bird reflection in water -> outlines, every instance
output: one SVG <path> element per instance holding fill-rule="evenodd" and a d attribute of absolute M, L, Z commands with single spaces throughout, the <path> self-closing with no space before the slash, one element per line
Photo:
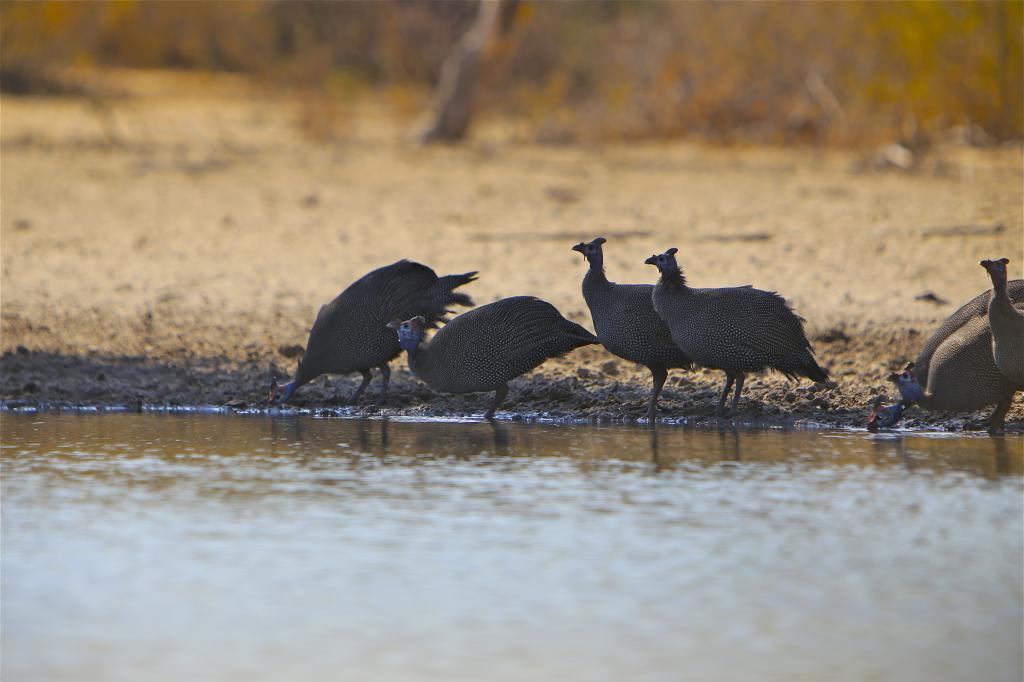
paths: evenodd
<path fill-rule="evenodd" d="M 490 420 L 489 425 L 492 431 L 493 438 L 494 454 L 506 456 L 511 454 L 509 442 L 509 436 L 508 427 L 495 420 Z"/>
<path fill-rule="evenodd" d="M 741 462 L 740 441 L 739 432 L 736 427 L 727 426 L 723 426 L 718 429 L 719 442 L 721 447 L 720 459 L 723 461 Z"/>

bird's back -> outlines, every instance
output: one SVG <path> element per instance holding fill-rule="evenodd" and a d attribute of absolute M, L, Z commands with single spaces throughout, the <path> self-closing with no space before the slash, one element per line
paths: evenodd
<path fill-rule="evenodd" d="M 770 366 L 788 375 L 804 374 L 800 369 L 810 356 L 810 345 L 804 332 L 802 319 L 794 313 L 785 300 L 775 293 L 744 286 L 723 288 L 690 288 L 687 295 L 669 291 L 655 299 L 661 313 L 669 321 L 673 338 L 682 350 L 700 365 L 732 371 L 755 372 Z"/>
<path fill-rule="evenodd" d="M 627 360 L 645 365 L 666 368 L 690 367 L 690 360 L 673 341 L 668 326 L 656 313 L 652 300 L 654 285 L 644 284 L 619 284 L 607 281 L 599 282 L 589 272 L 583 283 L 584 297 L 590 310 L 597 338 L 608 351 Z"/>
<path fill-rule="evenodd" d="M 414 355 L 411 364 L 413 371 L 431 386 L 439 390 L 457 392 L 494 390 L 508 381 L 536 367 L 548 359 L 562 355 L 577 347 L 598 342 L 597 338 L 578 325 L 566 319 L 549 303 L 533 297 L 519 296 L 500 300 L 465 313 L 453 319 L 435 334 L 425 349 Z"/>

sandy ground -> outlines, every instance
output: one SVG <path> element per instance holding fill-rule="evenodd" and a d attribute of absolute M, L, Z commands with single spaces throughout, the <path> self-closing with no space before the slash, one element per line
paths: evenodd
<path fill-rule="evenodd" d="M 656 273 L 643 259 L 674 245 L 694 286 L 752 285 L 781 292 L 806 319 L 821 363 L 830 369 L 839 387 L 817 391 L 770 374 L 749 379 L 738 422 L 862 424 L 866 400 L 887 388 L 884 375 L 915 355 L 927 334 L 960 304 L 989 286 L 978 259 L 1009 256 L 1012 276 L 1020 276 L 1024 228 L 1021 147 L 981 150 L 948 144 L 932 148 L 914 173 L 859 170 L 864 153 L 807 149 L 716 148 L 687 143 L 611 145 L 593 148 L 524 144 L 513 124 L 484 126 L 473 142 L 457 148 L 416 149 L 404 139 L 411 122 L 394 118 L 379 100 L 339 105 L 338 136 L 314 142 L 296 132 L 301 104 L 225 77 L 119 74 L 116 83 L 128 96 L 111 100 L 12 98 L 0 99 L 2 298 L 1 397 L 7 405 L 260 405 L 272 373 L 289 374 L 296 364 L 279 349 L 303 343 L 318 306 L 369 269 L 407 257 L 444 273 L 481 270 L 480 280 L 466 289 L 480 303 L 515 294 L 536 294 L 592 329 L 579 286 L 586 264 L 569 248 L 579 240 L 605 235 L 608 275 L 619 282 L 654 282 Z M 511 412 L 610 420 L 640 418 L 649 386 L 647 372 L 594 347 L 550 363 L 513 384 Z M 487 396 L 443 397 L 421 385 L 398 360 L 391 405 L 375 405 L 376 381 L 362 404 L 346 411 L 433 414 L 482 412 Z M 674 371 L 661 404 L 662 416 L 707 419 L 722 379 L 720 373 Z M 337 407 L 358 383 L 358 375 L 320 380 L 297 393 L 298 406 Z M 909 424 L 953 429 L 982 427 L 981 415 L 915 414 Z M 1018 397 L 1009 428 L 1020 431 L 1024 410 Z"/>

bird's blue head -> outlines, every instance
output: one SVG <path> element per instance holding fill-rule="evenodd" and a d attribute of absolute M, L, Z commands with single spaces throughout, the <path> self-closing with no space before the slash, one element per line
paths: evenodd
<path fill-rule="evenodd" d="M 909 404 L 920 403 L 925 397 L 925 392 L 918 382 L 913 373 L 914 363 L 908 363 L 903 371 L 898 373 L 894 372 L 889 375 L 888 379 L 895 384 L 901 395 L 903 402 Z"/>
<path fill-rule="evenodd" d="M 417 349 L 423 338 L 426 321 L 424 317 L 417 316 L 405 321 L 394 321 L 388 324 L 388 327 L 397 331 L 400 346 L 404 351 L 413 352 Z"/>
<path fill-rule="evenodd" d="M 280 386 L 276 381 L 272 382 L 268 399 L 272 403 L 284 403 L 288 401 L 296 391 L 298 384 L 294 380 Z"/>
<path fill-rule="evenodd" d="M 898 424 L 906 407 L 903 402 L 898 402 L 892 405 L 884 406 L 885 398 L 881 396 L 877 396 L 870 401 L 869 406 L 871 407 L 867 424 L 867 430 L 871 432 L 877 432 L 881 428 L 885 428 L 892 427 Z"/>

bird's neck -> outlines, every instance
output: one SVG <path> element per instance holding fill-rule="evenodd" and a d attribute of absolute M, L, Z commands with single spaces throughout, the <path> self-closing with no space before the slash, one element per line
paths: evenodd
<path fill-rule="evenodd" d="M 661 273 L 660 282 L 666 288 L 682 290 L 684 291 L 688 289 L 685 277 L 681 268 L 677 268 Z"/>
<path fill-rule="evenodd" d="M 282 387 L 283 399 L 285 401 L 289 400 L 298 388 L 299 384 L 298 382 L 293 380 L 294 381 L 289 382 Z"/>
<path fill-rule="evenodd" d="M 429 385 L 433 383 L 435 376 L 434 366 L 431 362 L 431 344 L 422 342 L 414 349 L 407 351 L 407 360 L 410 370 L 421 380 Z"/>
<path fill-rule="evenodd" d="M 992 289 L 992 301 L 998 300 L 1006 303 L 1012 306 L 1007 289 L 1007 278 L 1000 275 L 993 274 L 991 277 L 993 286 Z"/>
<path fill-rule="evenodd" d="M 430 343 L 424 340 L 420 340 L 414 347 L 407 349 L 407 353 L 410 364 L 415 360 L 422 359 L 429 350 L 430 346 Z"/>
<path fill-rule="evenodd" d="M 898 389 L 901 395 L 901 404 L 908 406 L 914 404 L 924 405 L 928 401 L 930 397 L 924 389 L 916 382 L 911 385 L 899 385 Z"/>
<path fill-rule="evenodd" d="M 299 362 L 292 380 L 289 384 L 293 385 L 292 393 L 298 388 L 308 383 L 320 374 L 313 368 L 314 362 L 307 364 L 302 361 L 308 359 L 304 356 Z"/>
<path fill-rule="evenodd" d="M 988 307 L 988 318 L 993 333 L 999 337 L 1006 337 L 1010 338 L 1019 337 L 1021 333 L 1021 313 L 1015 306 L 1008 294 L 1005 278 L 1001 282 L 1002 286 L 994 285 Z"/>
<path fill-rule="evenodd" d="M 585 276 L 585 283 L 593 285 L 603 285 L 608 283 L 602 262 L 598 261 L 596 262 L 591 262 L 590 267 Z"/>

